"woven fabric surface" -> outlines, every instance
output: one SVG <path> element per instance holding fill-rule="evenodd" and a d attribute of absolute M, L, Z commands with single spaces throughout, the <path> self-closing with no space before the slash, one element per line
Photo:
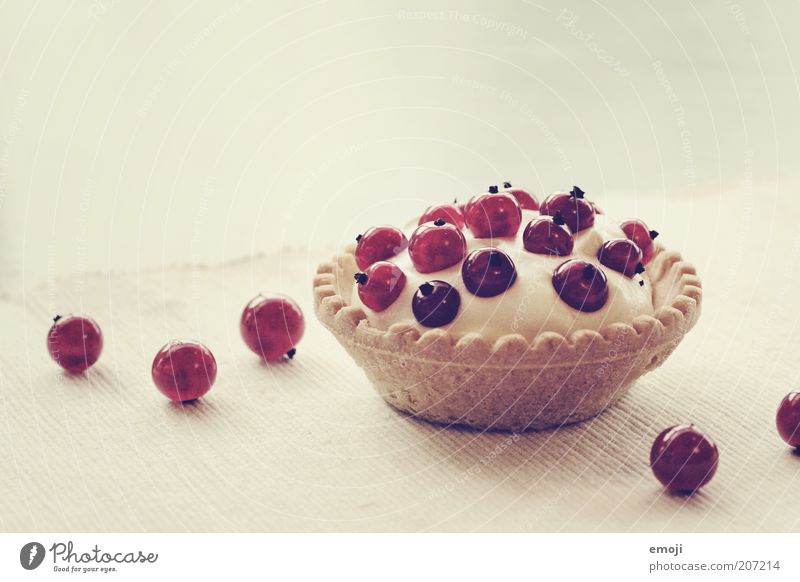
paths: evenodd
<path fill-rule="evenodd" d="M 791 213 L 772 212 L 765 227 L 754 220 L 746 203 L 729 209 L 716 198 L 676 201 L 658 215 L 665 238 L 698 265 L 704 288 L 703 314 L 698 325 L 663 367 L 641 379 L 620 403 L 589 422 L 555 431 L 522 434 L 488 433 L 435 426 L 403 416 L 385 405 L 336 341 L 313 317 L 310 288 L 314 269 L 329 253 L 292 249 L 217 266 L 166 268 L 158 271 L 91 274 L 55 280 L 0 302 L 3 329 L 0 357 L 0 530 L 14 531 L 800 531 L 800 514 L 792 510 L 800 477 L 800 459 L 779 440 L 773 423 L 777 404 L 797 383 L 798 310 L 792 308 L 800 282 L 800 238 L 791 224 Z M 690 421 L 702 426 L 721 447 L 720 469 L 712 482 L 692 498 L 666 495 L 650 473 L 647 454 L 654 438 L 665 426 Z M 238 317 L 245 303 L 260 290 L 282 291 L 298 299 L 307 314 L 307 330 L 294 361 L 266 366 L 247 351 L 238 334 Z M 220 364 L 217 383 L 205 399 L 184 408 L 170 403 L 153 388 L 149 370 L 154 353 L 171 338 L 195 338 L 209 345 Z M 44 339 L 53 313 L 60 310 L 82 311 L 97 318 L 105 333 L 105 350 L 99 363 L 83 377 L 71 377 L 61 372 L 48 357 Z M 776 201 L 767 194 L 758 203 L 769 210 Z"/>

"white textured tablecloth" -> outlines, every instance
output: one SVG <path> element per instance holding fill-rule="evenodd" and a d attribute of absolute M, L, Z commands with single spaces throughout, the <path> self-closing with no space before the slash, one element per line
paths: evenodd
<path fill-rule="evenodd" d="M 703 314 L 697 327 L 662 368 L 640 380 L 620 404 L 590 422 L 558 431 L 515 435 L 446 429 L 403 417 L 384 404 L 332 336 L 317 323 L 311 308 L 310 282 L 316 265 L 327 254 L 290 250 L 214 267 L 184 267 L 152 272 L 97 274 L 56 280 L 0 303 L 3 330 L 0 356 L 0 530 L 201 531 L 333 530 L 694 531 L 800 531 L 797 491 L 800 484 L 800 460 L 777 438 L 773 414 L 783 395 L 798 385 L 800 238 L 795 222 L 799 205 L 780 187 L 755 196 L 748 192 L 669 202 L 646 209 L 664 233 L 664 243 L 678 247 L 698 265 L 705 291 Z M 719 444 L 722 459 L 717 476 L 702 492 L 690 498 L 666 496 L 648 469 L 648 451 L 655 434 L 668 425 L 688 421 L 702 425 Z M 297 297 L 307 313 L 307 333 L 293 362 L 268 367 L 246 350 L 237 333 L 240 309 L 258 289 L 282 291 Z M 154 389 L 149 374 L 152 357 L 162 344 L 175 337 L 197 338 L 211 347 L 220 363 L 217 384 L 202 402 L 185 408 L 170 404 Z M 105 333 L 105 353 L 86 377 L 68 377 L 48 359 L 44 338 L 54 311 L 81 310 L 97 318 Z"/>

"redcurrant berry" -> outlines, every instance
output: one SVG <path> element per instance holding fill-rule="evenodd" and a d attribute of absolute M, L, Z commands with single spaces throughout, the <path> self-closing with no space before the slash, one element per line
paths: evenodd
<path fill-rule="evenodd" d="M 97 323 L 92 318 L 69 315 L 65 317 L 56 316 L 53 324 L 48 333 L 47 342 L 48 351 L 55 362 L 68 372 L 76 374 L 84 371 L 90 367 L 98 360 L 103 348 L 103 340 L 102 333 Z"/>
<path fill-rule="evenodd" d="M 531 221 L 527 226 L 523 235 L 523 244 L 526 250 L 533 253 L 557 256 L 567 256 L 572 253 L 574 244 L 572 233 L 566 226 L 561 213 L 557 212 L 554 217 L 542 216 Z"/>
<path fill-rule="evenodd" d="M 366 271 L 355 274 L 355 279 L 358 286 L 358 293 L 362 303 L 372 310 L 378 312 L 385 310 L 396 301 L 405 286 L 406 277 L 402 270 L 391 262 L 382 261 L 373 264 Z"/>
<path fill-rule="evenodd" d="M 497 187 L 493 186 L 488 194 L 482 194 L 472 198 L 468 204 L 465 214 L 465 222 L 475 238 L 512 237 L 517 233 L 521 223 L 521 209 L 515 198 L 509 194 L 497 192 Z"/>
<path fill-rule="evenodd" d="M 194 400 L 206 394 L 212 386 L 216 378 L 217 372 L 216 360 L 210 350 L 205 346 L 197 342 L 187 341 L 173 341 L 164 346 L 156 355 L 153 361 L 151 372 L 153 380 L 159 391 L 172 401 L 183 402 Z"/>
<path fill-rule="evenodd" d="M 446 325 L 455 319 L 458 313 L 460 305 L 460 295 L 456 289 L 444 281 L 434 280 L 422 284 L 415 293 L 412 300 L 412 310 L 415 317 L 422 326 L 434 328 Z"/>
<path fill-rule="evenodd" d="M 653 443 L 650 454 L 650 465 L 655 476 L 670 492 L 685 494 L 693 493 L 711 480 L 717 470 L 719 455 L 716 445 L 704 434 L 692 425 L 679 425 L 667 429 L 660 433 Z"/>
<path fill-rule="evenodd" d="M 516 268 L 511 258 L 503 251 L 493 248 L 482 248 L 471 252 L 462 265 L 462 278 L 466 288 L 471 293 L 480 297 L 492 297 L 500 294 L 507 290 L 516 280 Z"/>
<path fill-rule="evenodd" d="M 462 212 L 455 204 L 443 204 L 428 207 L 419 220 L 418 226 L 428 222 L 433 222 L 440 219 L 455 226 L 460 229 L 463 229 L 465 224 Z"/>
<path fill-rule="evenodd" d="M 360 269 L 364 270 L 375 262 L 389 259 L 395 256 L 408 247 L 408 241 L 404 233 L 395 227 L 387 226 L 371 227 L 363 234 L 356 238 L 357 244 L 355 252 L 356 263 Z"/>
<path fill-rule="evenodd" d="M 447 223 L 441 218 L 434 222 L 421 225 L 412 234 L 408 249 L 409 255 L 417 271 L 424 273 L 428 273 L 445 269 L 462 261 L 466 253 L 466 241 L 462 232 L 457 226 Z"/>
<path fill-rule="evenodd" d="M 533 210 L 538 210 L 540 205 L 536 197 L 532 194 L 521 188 L 513 188 L 510 182 L 504 182 L 503 186 L 506 193 L 510 194 L 515 198 L 522 209 Z"/>
<path fill-rule="evenodd" d="M 604 243 L 600 248 L 598 252 L 598 261 L 602 264 L 628 277 L 632 277 L 636 274 L 640 274 L 644 272 L 642 251 L 635 243 L 627 239 L 618 238 L 610 240 Z"/>
<path fill-rule="evenodd" d="M 590 203 L 584 199 L 584 192 L 575 185 L 569 193 L 559 193 L 553 194 L 547 197 L 542 204 L 540 210 L 541 214 L 553 216 L 558 212 L 562 212 L 561 213 L 568 227 L 575 233 L 590 227 L 594 225 L 594 209 Z"/>
<path fill-rule="evenodd" d="M 653 241 L 659 234 L 657 231 L 648 229 L 647 225 L 642 220 L 629 220 L 622 223 L 621 227 L 627 238 L 631 240 L 638 245 L 643 254 L 642 263 L 646 265 L 652 259 L 655 248 Z"/>
<path fill-rule="evenodd" d="M 303 313 L 299 306 L 290 298 L 278 295 L 268 296 L 258 295 L 245 306 L 240 319 L 240 333 L 246 345 L 257 355 L 266 361 L 280 360 L 285 355 L 293 358 L 296 351 L 295 347 L 303 337 L 305 325 Z"/>

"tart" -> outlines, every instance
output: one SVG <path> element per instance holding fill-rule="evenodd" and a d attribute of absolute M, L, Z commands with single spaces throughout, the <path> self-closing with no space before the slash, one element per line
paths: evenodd
<path fill-rule="evenodd" d="M 366 374 L 380 395 L 394 408 L 428 421 L 479 428 L 520 431 L 558 427 L 592 418 L 619 399 L 639 377 L 662 364 L 696 322 L 700 314 L 701 284 L 694 268 L 675 251 L 665 249 L 641 220 L 615 221 L 599 211 L 580 188 L 548 196 L 541 204 L 528 192 L 505 183 L 503 190 L 495 186 L 464 204 L 431 207 L 404 229 L 385 226 L 371 228 L 331 261 L 320 265 L 314 283 L 316 314 Z"/>

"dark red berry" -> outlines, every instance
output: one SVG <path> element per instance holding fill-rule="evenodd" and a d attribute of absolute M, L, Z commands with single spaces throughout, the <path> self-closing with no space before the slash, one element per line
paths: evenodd
<path fill-rule="evenodd" d="M 679 425 L 667 429 L 660 433 L 653 443 L 650 454 L 650 465 L 657 479 L 671 492 L 688 494 L 692 493 L 710 481 L 717 469 L 719 456 L 718 450 L 714 442 L 692 425 Z"/>
<path fill-rule="evenodd" d="M 522 209 L 533 210 L 538 210 L 540 205 L 536 197 L 523 189 L 512 187 L 511 183 L 505 182 L 503 185 L 505 189 L 504 192 L 510 194 L 515 198 Z"/>
<path fill-rule="evenodd" d="M 433 280 L 422 284 L 415 293 L 412 300 L 412 310 L 417 321 L 423 326 L 433 328 L 447 325 L 455 319 L 458 313 L 460 305 L 460 296 L 457 290 L 446 282 L 438 280 Z"/>
<path fill-rule="evenodd" d="M 643 254 L 642 263 L 646 265 L 652 259 L 655 249 L 653 240 L 660 234 L 656 231 L 648 229 L 647 225 L 642 220 L 629 220 L 622 223 L 621 227 L 627 238 L 631 240 L 638 245 Z"/>
<path fill-rule="evenodd" d="M 208 392 L 216 379 L 217 369 L 216 359 L 207 347 L 199 343 L 190 341 L 173 341 L 164 346 L 156 355 L 153 361 L 151 372 L 153 380 L 159 391 L 171 400 L 178 402 L 185 402 L 199 398 Z"/>
<path fill-rule="evenodd" d="M 286 355 L 294 356 L 295 348 L 303 336 L 305 326 L 303 313 L 299 306 L 290 298 L 278 295 L 268 296 L 258 295 L 245 306 L 240 319 L 240 333 L 246 345 L 257 355 L 268 361 L 280 360 Z"/>
<path fill-rule="evenodd" d="M 363 270 L 369 267 L 372 263 L 389 259 L 395 256 L 408 247 L 408 241 L 403 232 L 392 226 L 379 226 L 368 229 L 364 234 L 357 237 L 357 244 L 355 252 L 355 257 L 358 267 Z"/>
<path fill-rule="evenodd" d="M 540 210 L 541 214 L 546 215 L 555 216 L 556 212 L 561 212 L 567 226 L 575 233 L 594 225 L 594 209 L 589 201 L 583 198 L 584 192 L 576 186 L 568 193 L 559 193 L 553 194 L 547 197 L 542 204 Z"/>
<path fill-rule="evenodd" d="M 494 248 L 482 248 L 471 252 L 462 265 L 462 279 L 468 291 L 473 294 L 480 297 L 492 297 L 500 294 L 507 290 L 516 280 L 516 268 L 510 257 L 502 251 Z"/>
<path fill-rule="evenodd" d="M 445 269 L 462 261 L 466 253 L 466 241 L 462 231 L 456 226 L 439 219 L 434 222 L 421 225 L 412 234 L 408 249 L 409 255 L 417 271 L 424 273 L 429 273 Z"/>
<path fill-rule="evenodd" d="M 789 445 L 793 447 L 800 447 L 800 392 L 792 392 L 785 397 L 778 408 L 776 419 L 777 428 L 782 439 Z"/>
<path fill-rule="evenodd" d="M 486 194 L 482 194 L 472 198 L 465 209 L 465 222 L 475 238 L 512 237 L 517 233 L 521 223 L 521 209 L 515 198 L 511 195 L 506 193 L 493 193 Z"/>
<path fill-rule="evenodd" d="M 357 273 L 355 279 L 358 286 L 358 293 L 362 303 L 372 310 L 378 312 L 385 310 L 395 302 L 404 288 L 406 281 L 406 277 L 402 270 L 393 263 L 385 261 L 372 264 L 365 272 Z"/>
<path fill-rule="evenodd" d="M 574 244 L 572 233 L 565 225 L 563 218 L 560 213 L 556 213 L 556 217 L 542 216 L 531 221 L 525 229 L 523 236 L 523 244 L 526 250 L 533 253 L 557 256 L 567 256 L 572 253 Z"/>
<path fill-rule="evenodd" d="M 64 317 L 56 316 L 47 336 L 47 346 L 52 359 L 68 372 L 76 374 L 84 371 L 90 367 L 98 360 L 103 348 L 103 340 L 102 333 L 97 323 L 92 318 L 68 315 Z"/>
<path fill-rule="evenodd" d="M 606 275 L 591 263 L 578 259 L 573 259 L 565 262 L 555 269 L 552 279 L 553 286 L 561 299 L 575 309 L 585 312 L 595 312 L 602 308 L 608 300 L 608 289 Z"/>
<path fill-rule="evenodd" d="M 455 226 L 461 230 L 464 226 L 464 218 L 461 210 L 454 204 L 443 204 L 428 207 L 418 222 L 419 225 L 429 222 L 433 222 L 440 219 Z"/>
<path fill-rule="evenodd" d="M 620 238 L 610 240 L 604 243 L 600 248 L 598 252 L 598 260 L 602 264 L 629 277 L 644 272 L 642 251 L 634 242 L 627 239 Z"/>

